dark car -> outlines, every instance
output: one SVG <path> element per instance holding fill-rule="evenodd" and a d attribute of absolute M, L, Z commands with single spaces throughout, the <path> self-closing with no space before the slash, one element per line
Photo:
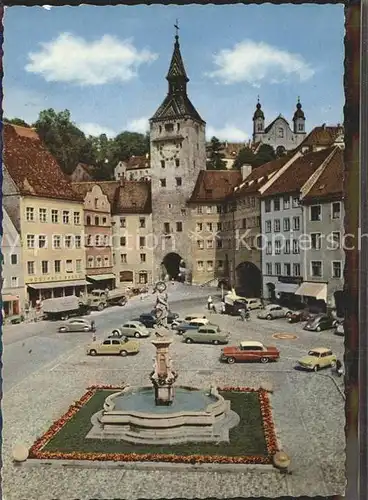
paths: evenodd
<path fill-rule="evenodd" d="M 325 314 L 319 314 L 313 318 L 308 321 L 307 322 L 304 327 L 304 330 L 315 331 L 319 332 L 323 330 L 332 329 L 334 325 L 334 318 Z"/>
<path fill-rule="evenodd" d="M 179 318 L 179 315 L 180 314 L 169 311 L 168 313 L 167 322 L 168 324 L 172 324 L 175 319 Z M 152 310 L 151 313 L 151 315 L 155 316 L 155 310 Z"/>
<path fill-rule="evenodd" d="M 231 315 L 234 316 L 239 316 L 240 312 L 241 309 L 245 309 L 246 307 L 245 299 L 243 300 L 236 300 L 232 303 L 234 304 L 225 303 L 225 314 Z"/>
<path fill-rule="evenodd" d="M 147 314 L 142 314 L 136 319 L 133 321 L 139 321 L 145 326 L 148 328 L 152 328 L 157 324 L 157 320 L 155 315 L 149 313 Z"/>
<path fill-rule="evenodd" d="M 305 321 L 309 321 L 313 319 L 316 315 L 312 313 L 308 310 L 304 310 L 302 311 L 298 311 L 294 312 L 289 316 L 288 321 L 290 323 L 295 323 Z"/>

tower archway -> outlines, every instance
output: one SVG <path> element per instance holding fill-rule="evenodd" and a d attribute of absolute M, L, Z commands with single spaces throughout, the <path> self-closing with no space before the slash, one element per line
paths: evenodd
<path fill-rule="evenodd" d="M 168 276 L 170 280 L 184 281 L 185 277 L 185 263 L 182 258 L 178 253 L 174 252 L 169 252 L 171 253 L 166 254 L 162 262 L 162 266 L 165 272 Z"/>
<path fill-rule="evenodd" d="M 236 268 L 236 280 L 238 293 L 246 297 L 253 297 L 257 298 L 261 297 L 262 283 L 262 275 L 260 269 L 254 264 L 248 261 L 246 261 L 239 264 Z"/>

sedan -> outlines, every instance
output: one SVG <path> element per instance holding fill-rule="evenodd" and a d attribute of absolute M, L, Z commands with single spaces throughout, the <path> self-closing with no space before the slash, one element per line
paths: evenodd
<path fill-rule="evenodd" d="M 203 325 L 203 322 L 195 320 L 194 320 L 187 323 L 185 322 L 179 324 L 175 329 L 179 335 L 181 335 L 188 331 L 196 330 L 201 327 L 207 325 Z"/>
<path fill-rule="evenodd" d="M 221 344 L 227 344 L 229 340 L 230 334 L 226 332 L 222 332 L 219 326 L 207 324 L 200 326 L 197 330 L 191 331 L 187 331 L 183 336 L 183 341 L 187 343 L 208 343 L 216 345 Z"/>
<path fill-rule="evenodd" d="M 303 369 L 317 372 L 319 369 L 327 367 L 333 367 L 336 365 L 337 357 L 330 349 L 322 347 L 318 347 L 320 348 L 315 348 L 309 351 L 307 355 L 298 361 L 297 367 Z"/>
<path fill-rule="evenodd" d="M 88 320 L 84 319 L 72 319 L 68 321 L 67 321 L 60 326 L 58 330 L 60 332 L 87 332 L 92 331 L 92 326 L 90 322 Z"/>
<path fill-rule="evenodd" d="M 125 323 L 120 327 L 117 328 L 112 331 L 112 336 L 117 337 L 136 337 L 134 338 L 148 337 L 150 336 L 150 332 L 146 326 L 141 323 L 137 321 L 130 321 Z"/>
<path fill-rule="evenodd" d="M 238 361 L 254 361 L 263 363 L 267 363 L 269 361 L 277 361 L 280 356 L 279 350 L 273 346 L 266 346 L 262 343 L 258 341 L 243 341 L 237 346 L 231 346 L 223 348 L 219 360 L 232 364 Z"/>
<path fill-rule="evenodd" d="M 319 332 L 323 330 L 332 329 L 334 325 L 334 320 L 332 317 L 325 314 L 319 314 L 314 318 L 308 321 L 303 328 L 304 330 L 313 331 Z"/>
<path fill-rule="evenodd" d="M 272 305 L 267 305 L 257 316 L 258 318 L 263 319 L 272 320 L 272 319 L 288 317 L 293 313 L 288 309 L 275 304 L 270 304 Z"/>
<path fill-rule="evenodd" d="M 112 354 L 119 355 L 124 357 L 130 354 L 135 354 L 139 352 L 139 342 L 134 340 L 130 340 L 125 337 L 121 339 L 114 338 L 103 340 L 105 341 L 99 342 L 97 341 L 93 342 L 87 346 L 87 355 L 93 356 L 106 354 L 107 355 Z"/>
<path fill-rule="evenodd" d="M 151 314 L 141 314 L 139 317 L 139 318 L 132 320 L 135 321 L 133 322 L 138 321 L 148 328 L 153 328 L 155 327 L 157 323 L 157 319 L 155 315 Z"/>
<path fill-rule="evenodd" d="M 314 318 L 316 316 L 315 315 L 306 310 L 302 310 L 304 311 L 299 311 L 293 312 L 290 316 L 289 314 L 288 321 L 290 323 L 295 323 L 304 321 L 308 321 Z"/>
<path fill-rule="evenodd" d="M 172 324 L 178 317 L 179 319 L 179 315 L 180 314 L 169 311 L 168 314 L 167 318 L 167 322 L 168 324 Z M 151 314 L 155 317 L 156 317 L 155 314 L 156 314 L 154 309 L 153 311 L 152 309 Z"/>

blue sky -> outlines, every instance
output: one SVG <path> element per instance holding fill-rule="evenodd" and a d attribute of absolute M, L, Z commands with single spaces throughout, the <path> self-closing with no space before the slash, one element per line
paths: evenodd
<path fill-rule="evenodd" d="M 69 109 L 75 122 L 87 133 L 95 134 L 105 132 L 112 136 L 126 129 L 143 132 L 147 127 L 147 120 L 159 106 L 167 92 L 166 76 L 173 48 L 175 19 L 179 18 L 181 51 L 189 78 L 188 94 L 207 125 L 208 136 L 216 135 L 223 140 L 244 141 L 252 134 L 252 117 L 259 93 L 267 124 L 280 113 L 290 121 L 299 95 L 306 117 L 306 130 L 323 123 L 334 124 L 343 122 L 343 104 L 344 14 L 342 5 L 265 5 L 120 6 L 116 7 L 81 6 L 77 7 L 12 7 L 5 10 L 4 73 L 4 114 L 8 117 L 19 117 L 31 122 L 36 120 L 39 110 L 52 107 L 58 110 Z"/>

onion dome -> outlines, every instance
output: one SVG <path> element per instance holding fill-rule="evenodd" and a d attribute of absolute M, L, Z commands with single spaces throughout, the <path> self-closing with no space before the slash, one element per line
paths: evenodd
<path fill-rule="evenodd" d="M 295 112 L 293 117 L 293 121 L 296 121 L 297 119 L 301 119 L 305 120 L 305 116 L 303 111 L 302 109 L 302 105 L 301 105 L 299 97 L 298 96 L 298 101 L 296 107 L 297 108 Z"/>

